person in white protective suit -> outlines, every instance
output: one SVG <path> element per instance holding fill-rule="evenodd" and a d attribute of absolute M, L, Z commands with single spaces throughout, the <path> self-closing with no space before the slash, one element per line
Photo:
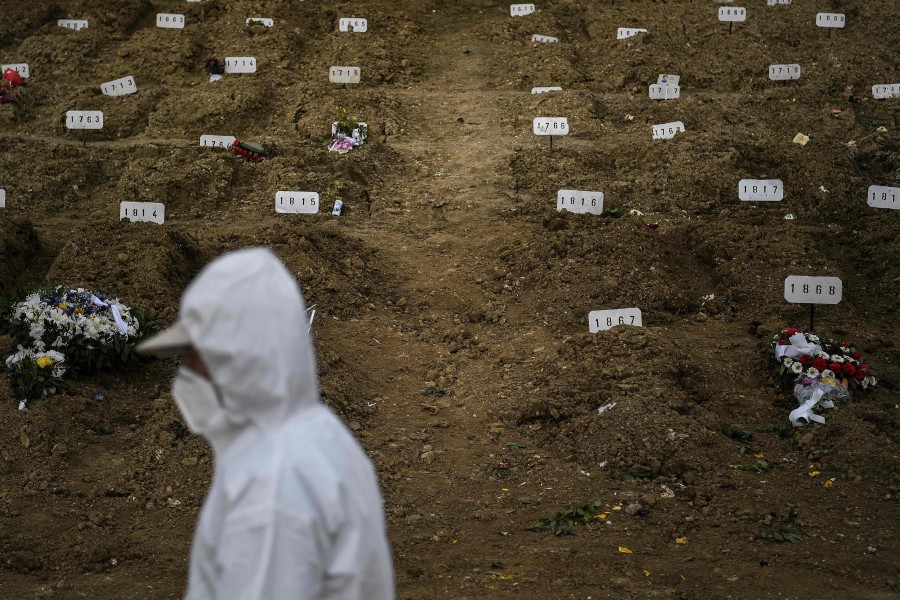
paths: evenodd
<path fill-rule="evenodd" d="M 171 392 L 190 430 L 208 439 L 214 454 L 214 476 L 195 531 L 186 598 L 190 600 L 390 600 L 394 598 L 393 573 L 379 488 L 372 464 L 349 430 L 320 399 L 315 362 L 303 297 L 295 278 L 272 252 L 261 247 L 228 253 L 209 264 L 184 291 L 178 323 L 140 345 L 140 352 L 155 354 L 186 351 Z"/>

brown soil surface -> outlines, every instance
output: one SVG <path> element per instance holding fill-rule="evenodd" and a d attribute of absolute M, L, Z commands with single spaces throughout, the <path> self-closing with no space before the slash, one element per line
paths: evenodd
<path fill-rule="evenodd" d="M 358 435 L 381 474 L 400 598 L 894 598 L 900 593 L 898 423 L 898 213 L 865 205 L 868 185 L 900 185 L 900 99 L 858 101 L 877 83 L 897 83 L 900 4 L 821 0 L 774 7 L 748 0 L 749 19 L 728 33 L 711 1 L 539 2 L 536 15 L 511 19 L 508 2 L 427 0 L 345 2 L 214 0 L 193 4 L 156 0 L 5 2 L 2 63 L 29 62 L 32 75 L 14 105 L 0 105 L 0 171 L 8 205 L 0 213 L 0 297 L 44 283 L 92 286 L 149 312 L 159 326 L 173 321 L 184 285 L 211 258 L 228 249 L 266 243 L 284 258 L 319 311 L 315 331 L 324 396 Z M 211 474 L 209 448 L 187 432 L 168 393 L 174 361 L 154 361 L 69 382 L 66 393 L 20 413 L 4 377 L 0 381 L 0 593 L 3 598 L 173 599 L 183 592 L 191 535 Z M 817 330 L 854 340 L 876 366 L 884 385 L 827 414 L 827 425 L 793 429 L 786 418 L 796 401 L 771 378 L 764 353 L 771 334 L 807 322 L 806 308 L 783 301 L 782 281 L 789 274 L 836 275 L 844 281 L 843 303 L 817 311 Z M 370 125 L 370 142 L 345 157 L 326 152 L 330 124 L 339 105 Z M 540 519 L 596 501 L 608 507 L 607 518 L 560 537 L 528 528 Z M 600 189 L 621 218 L 555 212 L 558 189 Z M 203 134 L 234 135 L 274 146 L 276 157 L 261 164 L 197 144 Z M 208 56 L 256 55 L 260 72 L 210 84 L 201 68 Z M 320 191 L 326 211 L 314 216 L 275 214 L 272 197 L 280 189 Z M 589 310 L 641 307 L 645 326 L 587 334 Z M 788 191 L 782 203 L 741 203 L 735 196 L 741 178 L 782 178 Z M 166 224 L 119 223 L 118 204 L 125 199 L 166 203 Z M 573 131 L 552 150 L 530 131 L 534 116 L 568 116 Z M 103 109 L 106 127 L 82 138 L 63 126 L 69 109 Z M 647 86 L 665 72 L 681 75 L 682 98 L 664 104 L 647 99 Z M 116 99 L 100 95 L 100 83 L 133 74 L 140 92 Z M 359 65 L 363 83 L 344 87 L 326 83 L 330 65 Z M 801 80 L 781 84 L 766 79 L 770 63 L 801 63 Z M 813 25 L 817 11 L 846 12 L 847 28 L 829 34 Z M 651 141 L 650 125 L 678 119 L 688 130 L 671 141 Z M 182 32 L 155 28 L 156 12 L 184 12 L 188 24 Z M 806 537 L 794 545 L 761 537 L 791 521 Z M 338 17 L 368 17 L 367 34 L 337 33 Z M 57 28 L 57 18 L 86 18 L 91 27 L 79 32 Z M 774 466 L 765 474 L 733 468 L 754 463 L 759 452 Z M 617 42 L 616 27 L 644 27 L 648 34 Z M 563 85 L 563 93 L 531 96 L 531 86 Z M 276 19 L 271 29 L 243 24 L 252 15 Z M 559 44 L 532 44 L 534 33 L 560 37 Z M 341 218 L 328 213 L 338 197 L 346 203 Z M 790 142 L 798 131 L 811 136 L 806 147 Z"/>

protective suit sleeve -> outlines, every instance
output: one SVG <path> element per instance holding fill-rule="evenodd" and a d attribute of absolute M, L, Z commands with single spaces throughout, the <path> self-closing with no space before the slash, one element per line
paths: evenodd
<path fill-rule="evenodd" d="M 286 598 L 293 600 L 315 600 L 321 598 L 325 572 L 320 562 L 319 541 L 313 520 L 302 515 L 288 514 L 274 509 L 233 512 L 226 518 L 216 561 L 219 573 L 214 594 L 215 600 L 270 600 Z"/>

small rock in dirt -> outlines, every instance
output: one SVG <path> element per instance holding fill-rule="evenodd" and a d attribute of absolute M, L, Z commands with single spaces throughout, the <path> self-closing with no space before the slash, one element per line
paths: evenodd
<path fill-rule="evenodd" d="M 642 516 L 647 512 L 645 507 L 644 507 L 639 503 L 629 503 L 625 509 L 626 513 L 632 516 Z"/>
<path fill-rule="evenodd" d="M 421 520 L 422 516 L 418 514 L 413 514 L 415 515 L 410 515 L 406 517 L 406 523 L 409 524 L 414 524 Z"/>
<path fill-rule="evenodd" d="M 647 493 L 640 496 L 640 502 L 650 507 L 655 506 L 657 502 L 657 498 L 655 494 Z"/>
<path fill-rule="evenodd" d="M 435 453 L 432 451 L 425 451 L 420 456 L 421 460 L 427 464 L 433 463 L 435 459 Z"/>
<path fill-rule="evenodd" d="M 193 457 L 188 457 L 183 459 L 181 462 L 182 465 L 187 466 L 195 466 L 199 463 L 199 458 L 196 456 L 191 456 Z"/>

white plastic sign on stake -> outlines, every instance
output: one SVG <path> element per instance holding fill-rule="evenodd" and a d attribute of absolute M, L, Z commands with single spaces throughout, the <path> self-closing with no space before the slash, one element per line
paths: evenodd
<path fill-rule="evenodd" d="M 744 179 L 739 181 L 739 199 L 742 201 L 782 201 L 784 197 L 784 188 L 782 180 L 777 179 L 771 180 L 764 180 Z"/>
<path fill-rule="evenodd" d="M 671 84 L 651 84 L 649 87 L 649 98 L 653 100 L 668 100 L 680 98 L 680 86 Z"/>
<path fill-rule="evenodd" d="M 148 202 L 134 202 L 124 201 L 120 203 L 120 220 L 127 219 L 132 222 L 151 222 L 159 224 L 163 224 L 165 219 L 165 207 L 162 203 Z"/>
<path fill-rule="evenodd" d="M 622 309 L 600 310 L 590 312 L 588 316 L 590 333 L 595 333 L 606 330 L 619 325 L 630 325 L 642 327 L 642 314 L 639 308 L 626 308 Z"/>
<path fill-rule="evenodd" d="M 774 64 L 769 66 L 769 79 L 774 81 L 795 80 L 800 79 L 801 75 L 801 68 L 799 64 Z"/>
<path fill-rule="evenodd" d="M 103 129 L 103 111 L 88 111 L 72 110 L 66 112 L 66 127 L 69 129 Z"/>
<path fill-rule="evenodd" d="M 556 43 L 560 40 L 556 37 L 533 34 L 531 40 L 532 42 L 547 43 Z"/>
<path fill-rule="evenodd" d="M 869 206 L 877 208 L 900 209 L 900 187 L 894 187 L 871 185 L 868 190 L 867 202 Z"/>
<path fill-rule="evenodd" d="M 719 7 L 718 20 L 722 22 L 742 22 L 746 21 L 747 15 L 746 7 Z"/>
<path fill-rule="evenodd" d="M 0 189 L 0 208 L 5 208 L 6 196 L 6 190 L 1 188 Z"/>
<path fill-rule="evenodd" d="M 17 72 L 22 78 L 26 79 L 30 77 L 30 72 L 29 65 L 25 63 L 19 63 L 15 64 L 7 64 L 0 66 L 0 73 L 4 72 L 8 69 L 11 69 Z"/>
<path fill-rule="evenodd" d="M 562 91 L 562 87 L 556 86 L 551 86 L 547 87 L 533 87 L 530 94 L 540 94 L 557 91 Z"/>
<path fill-rule="evenodd" d="M 353 18 L 339 18 L 339 31 L 344 32 L 367 32 L 367 19 L 351 17 Z"/>
<path fill-rule="evenodd" d="M 792 3 L 792 0 L 767 0 L 767 6 L 782 5 L 788 5 Z"/>
<path fill-rule="evenodd" d="M 511 4 L 510 7 L 510 15 L 515 17 L 516 16 L 523 16 L 531 14 L 535 11 L 535 4 Z"/>
<path fill-rule="evenodd" d="M 275 209 L 277 213 L 306 214 L 313 214 L 318 213 L 320 205 L 319 196 L 318 192 L 288 191 L 277 191 L 275 198 Z"/>
<path fill-rule="evenodd" d="M 566 117 L 538 117 L 533 120 L 533 131 L 535 135 L 563 136 L 569 134 L 569 125 Z"/>
<path fill-rule="evenodd" d="M 666 74 L 660 74 L 656 83 L 666 85 L 679 85 L 680 79 L 680 75 Z"/>
<path fill-rule="evenodd" d="M 257 69 L 257 62 L 255 57 L 249 56 L 245 56 L 241 57 L 225 57 L 225 74 L 240 74 L 255 73 Z"/>
<path fill-rule="evenodd" d="M 840 13 L 817 13 L 816 18 L 816 24 L 818 27 L 831 28 L 843 28 L 845 25 L 845 15 Z"/>
<path fill-rule="evenodd" d="M 236 140 L 235 136 L 213 135 L 202 135 L 200 138 L 200 147 L 231 148 Z"/>
<path fill-rule="evenodd" d="M 133 76 L 128 76 L 121 78 L 101 84 L 101 91 L 104 95 L 113 96 L 118 96 L 132 94 L 137 92 L 137 87 L 135 82 Z"/>
<path fill-rule="evenodd" d="M 894 97 L 900 97 L 900 83 L 894 84 L 887 84 L 873 85 L 872 90 L 872 97 L 875 99 L 886 99 Z"/>
<path fill-rule="evenodd" d="M 636 36 L 641 33 L 645 33 L 649 30 L 638 28 L 617 28 L 617 34 L 616 39 L 619 40 L 625 39 Z"/>
<path fill-rule="evenodd" d="M 83 20 L 61 19 L 57 21 L 57 25 L 66 29 L 79 30 L 83 29 L 88 28 L 88 20 Z"/>
<path fill-rule="evenodd" d="M 185 25 L 185 16 L 182 14 L 157 13 L 156 26 L 159 28 L 183 29 Z"/>
<path fill-rule="evenodd" d="M 652 140 L 665 139 L 673 139 L 677 133 L 686 131 L 684 125 L 680 120 L 675 122 L 667 123 L 652 126 Z"/>
<path fill-rule="evenodd" d="M 356 84 L 360 83 L 360 67 L 340 66 L 332 66 L 329 70 L 329 80 L 331 83 L 348 84 Z"/>
<path fill-rule="evenodd" d="M 842 299 L 842 280 L 836 277 L 820 276 L 793 276 L 786 277 L 784 284 L 784 294 L 785 300 L 791 303 L 812 304 L 838 304 Z"/>
<path fill-rule="evenodd" d="M 259 24 L 263 25 L 267 27 L 272 27 L 274 24 L 274 20 L 270 18 L 251 17 L 246 19 L 246 25 L 255 24 Z"/>
<path fill-rule="evenodd" d="M 559 190 L 557 197 L 557 210 L 560 211 L 564 210 L 578 214 L 602 214 L 603 210 L 604 193 L 596 191 L 564 190 Z"/>

